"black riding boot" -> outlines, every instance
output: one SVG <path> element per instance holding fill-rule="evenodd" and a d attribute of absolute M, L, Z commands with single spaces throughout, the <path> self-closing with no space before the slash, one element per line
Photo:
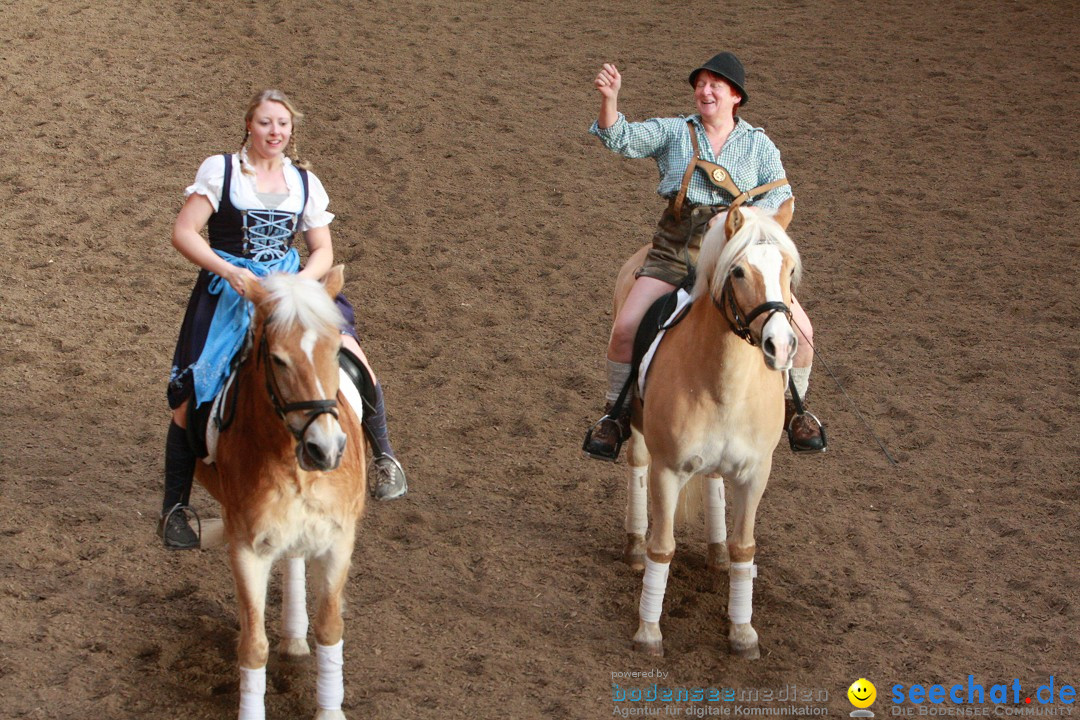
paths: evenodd
<path fill-rule="evenodd" d="M 199 538 L 189 525 L 185 512 L 187 508 L 197 459 L 188 442 L 186 431 L 171 421 L 166 440 L 164 494 L 162 509 L 157 531 L 168 549 L 193 549 L 199 547 Z"/>
<path fill-rule="evenodd" d="M 362 425 L 373 451 L 369 489 L 372 496 L 379 500 L 390 500 L 402 497 L 407 493 L 407 482 L 403 468 L 396 459 L 388 435 L 383 393 L 381 384 L 375 383 L 368 369 L 354 353 L 343 347 L 339 356 L 340 366 L 359 391 L 363 406 Z"/>
<path fill-rule="evenodd" d="M 403 497 L 408 491 L 406 476 L 400 463 L 396 460 L 392 446 L 389 441 L 383 392 L 380 382 L 374 385 L 374 402 L 366 410 L 362 423 L 372 445 L 373 453 L 374 478 L 370 490 L 373 497 L 378 500 L 390 500 Z"/>

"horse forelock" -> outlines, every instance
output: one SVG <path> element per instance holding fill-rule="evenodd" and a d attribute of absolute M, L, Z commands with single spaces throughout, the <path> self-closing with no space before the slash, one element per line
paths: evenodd
<path fill-rule="evenodd" d="M 801 259 L 794 243 L 783 228 L 768 214 L 757 208 L 746 208 L 742 210 L 743 224 L 729 241 L 725 241 L 724 223 L 717 222 L 704 237 L 698 261 L 696 282 L 692 294 L 694 300 L 709 292 L 711 287 L 716 294 L 720 292 L 732 268 L 742 257 L 750 247 L 757 245 L 774 245 L 783 253 L 791 257 L 794 264 L 794 271 L 791 281 L 791 289 L 797 287 L 802 271 Z"/>
<path fill-rule="evenodd" d="M 344 323 L 342 314 L 321 283 L 312 279 L 289 274 L 277 274 L 266 277 L 262 282 L 269 295 L 271 309 L 267 323 L 273 330 L 283 330 L 296 326 L 306 330 L 314 330 L 322 334 L 337 334 Z"/>

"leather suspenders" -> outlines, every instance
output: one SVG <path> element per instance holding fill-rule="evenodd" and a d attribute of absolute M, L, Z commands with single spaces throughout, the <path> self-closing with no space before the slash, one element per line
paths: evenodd
<path fill-rule="evenodd" d="M 721 165 L 700 159 L 700 149 L 695 128 L 692 121 L 688 120 L 687 124 L 693 148 L 693 161 L 689 163 L 682 180 L 681 186 L 674 205 L 674 213 L 677 222 L 681 222 L 681 212 L 684 200 L 694 171 L 699 168 L 703 170 L 706 176 L 712 184 L 725 190 L 732 195 L 734 199 L 729 207 L 737 207 L 751 198 L 787 184 L 787 179 L 783 178 L 757 187 L 747 191 L 742 191 L 732 180 L 729 172 Z"/>

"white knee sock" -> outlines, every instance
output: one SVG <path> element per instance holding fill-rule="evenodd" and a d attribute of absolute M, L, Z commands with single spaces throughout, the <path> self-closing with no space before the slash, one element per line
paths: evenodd
<path fill-rule="evenodd" d="M 801 399 L 805 399 L 808 389 L 809 379 L 812 365 L 805 367 L 794 367 L 790 369 L 791 378 Z M 790 397 L 790 389 L 785 387 L 785 397 Z"/>
<path fill-rule="evenodd" d="M 609 359 L 607 362 L 607 372 L 609 387 L 606 396 L 607 403 L 612 403 L 617 400 L 631 372 L 631 364 L 615 362 Z"/>

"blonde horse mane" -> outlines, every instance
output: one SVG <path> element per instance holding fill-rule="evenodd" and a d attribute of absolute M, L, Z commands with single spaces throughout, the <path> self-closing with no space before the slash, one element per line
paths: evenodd
<path fill-rule="evenodd" d="M 273 329 L 278 330 L 297 325 L 306 330 L 310 329 L 323 333 L 338 333 L 344 322 L 342 314 L 321 283 L 313 279 L 283 273 L 267 276 L 262 282 L 269 295 L 273 309 L 267 322 Z"/>
<path fill-rule="evenodd" d="M 797 286 L 802 274 L 801 258 L 795 245 L 781 225 L 770 215 L 758 208 L 740 208 L 743 218 L 742 225 L 730 240 L 726 240 L 724 222 L 716 222 L 704 237 L 698 260 L 697 275 L 692 294 L 694 300 L 709 292 L 712 287 L 719 293 L 732 268 L 751 246 L 762 244 L 776 246 L 794 260 L 794 271 L 790 285 L 793 291 Z"/>

